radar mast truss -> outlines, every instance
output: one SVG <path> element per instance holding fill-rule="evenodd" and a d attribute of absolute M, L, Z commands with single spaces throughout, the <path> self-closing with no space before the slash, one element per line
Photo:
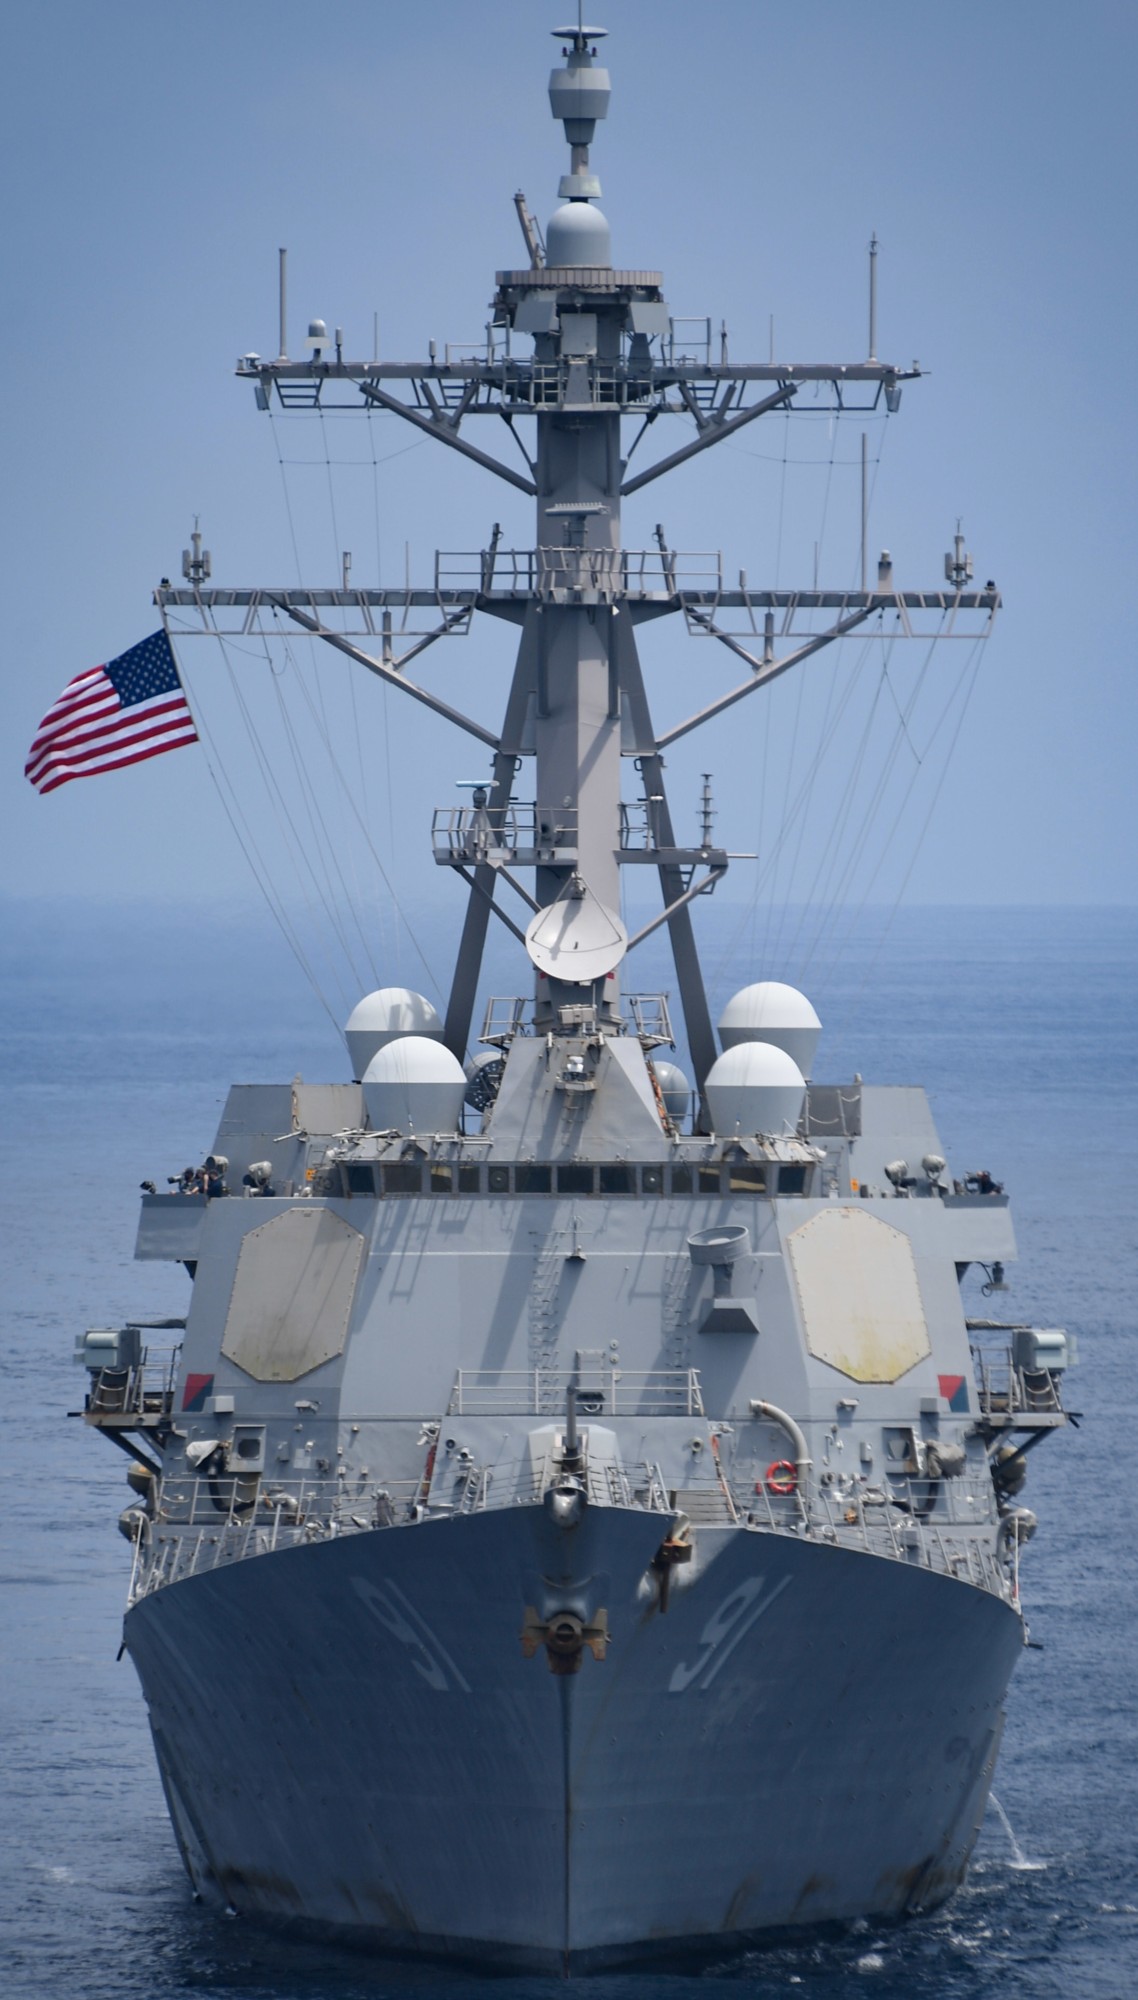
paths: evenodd
<path fill-rule="evenodd" d="M 571 172 L 561 179 L 562 206 L 543 240 L 521 194 L 515 197 L 531 264 L 501 271 L 483 350 L 430 348 L 427 362 L 345 361 L 341 334 L 312 321 L 303 362 L 288 358 L 282 251 L 280 353 L 273 361 L 246 354 L 236 366 L 264 411 L 385 410 L 536 500 L 537 536 L 532 550 L 503 549 L 498 527 L 484 551 L 436 555 L 433 582 L 416 588 L 350 587 L 306 588 L 214 588 L 195 572 L 182 587 L 164 581 L 154 595 L 170 637 L 265 634 L 291 621 L 483 743 L 494 753 L 492 773 L 470 808 L 436 819 L 435 853 L 466 880 L 470 893 L 447 1014 L 444 1039 L 460 1060 L 466 1053 L 490 910 L 519 938 L 524 932 L 494 901 L 499 876 L 536 912 L 581 892 L 611 911 L 619 907 L 619 869 L 634 862 L 657 867 L 663 909 L 629 944 L 667 921 L 698 1089 L 717 1053 L 689 916 L 692 898 L 714 888 L 731 858 L 720 848 L 677 844 L 664 785 L 663 750 L 824 648 L 876 620 L 894 637 L 986 638 L 1001 602 L 994 582 L 972 590 L 970 557 L 946 558 L 946 588 L 900 589 L 884 554 L 872 588 L 866 573 L 864 475 L 861 590 L 763 590 L 725 582 L 721 555 L 671 551 L 660 527 L 652 550 L 621 546 L 620 501 L 775 411 L 791 409 L 802 385 L 825 389 L 835 414 L 898 409 L 902 386 L 922 372 L 876 358 L 876 238 L 870 248 L 869 357 L 849 362 L 732 362 L 724 329 L 715 355 L 711 321 L 679 322 L 669 314 L 658 271 L 614 268 L 605 258 L 609 226 L 593 204 L 601 188 L 587 161 L 596 121 L 607 113 L 608 73 L 593 64 L 602 31 L 564 28 L 566 68 L 552 75 L 549 99 L 571 145 Z M 406 665 L 439 638 L 465 634 L 476 611 L 520 627 L 513 683 L 499 730 L 463 714 L 407 676 Z M 689 716 L 658 732 L 651 717 L 634 635 L 639 625 L 678 613 L 692 635 L 716 639 L 748 666 L 748 677 Z M 684 444 L 630 473 L 629 465 L 653 425 L 663 416 L 683 416 L 695 429 Z M 475 445 L 462 427 L 489 416 L 507 426 L 525 470 Z M 620 757 L 635 756 L 645 794 L 635 811 L 620 801 Z M 536 805 L 523 807 L 513 790 L 525 757 L 537 759 Z M 615 1023 L 615 977 L 594 993 L 601 1016 Z M 533 896 L 512 874 L 517 865 L 535 869 Z M 517 428 L 524 418 L 537 429 L 532 451 Z M 622 426 L 638 426 L 624 456 Z"/>

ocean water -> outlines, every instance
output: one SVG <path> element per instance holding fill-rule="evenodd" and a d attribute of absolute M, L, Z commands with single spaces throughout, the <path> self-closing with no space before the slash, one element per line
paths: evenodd
<path fill-rule="evenodd" d="M 182 1309 L 188 1287 L 181 1271 L 131 1263 L 137 1186 L 203 1156 L 228 1081 L 343 1074 L 330 1028 L 259 919 L 10 903 L 0 910 L 5 928 L 0 1076 L 5 1135 L 0 1372 L 0 1994 L 9 2000 L 385 2000 L 501 1993 L 502 1981 L 287 1941 L 192 1904 L 165 1815 L 133 1669 L 116 1660 L 129 1553 L 114 1524 L 126 1497 L 124 1460 L 72 1419 L 85 1380 L 69 1358 L 77 1329 Z M 678 2000 L 879 1995 L 895 2000 L 1130 2000 L 1138 1991 L 1138 1224 L 1137 912 L 1120 910 L 953 911 L 903 910 L 886 933 L 869 922 L 817 998 L 827 1029 L 820 1074 L 927 1085 L 954 1170 L 986 1165 L 1010 1186 L 1021 1255 L 1001 1310 L 1075 1330 L 1082 1351 L 1067 1397 L 1082 1419 L 1033 1455 L 1026 1497 L 1042 1525 L 1024 1560 L 1023 1587 L 1037 1650 L 1025 1650 L 1012 1686 L 996 1790 L 967 1887 L 936 1917 L 792 1941 L 693 1973 L 678 1967 L 588 1981 L 594 2000 Z M 701 916 L 712 966 L 733 928 Z M 518 2000 L 560 1991 L 559 1981 L 512 1979 Z M 716 1001 L 754 972 L 721 964 Z M 730 1811 L 730 1770 L 709 1773 Z"/>

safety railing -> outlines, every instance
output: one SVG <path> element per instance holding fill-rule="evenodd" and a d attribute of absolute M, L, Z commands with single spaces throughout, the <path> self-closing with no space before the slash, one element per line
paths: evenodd
<path fill-rule="evenodd" d="M 971 1341 L 971 1351 L 979 1412 L 985 1418 L 1004 1421 L 1017 1414 L 1036 1416 L 1062 1416 L 1061 1373 L 1044 1368 L 1030 1369 L 1016 1364 L 1012 1342 Z"/>
<path fill-rule="evenodd" d="M 550 1451 L 539 1457 L 481 1466 L 438 1458 L 413 1479 L 344 1482 L 332 1477 L 283 1481 L 254 1474 L 170 1480 L 164 1487 L 155 1516 L 142 1522 L 136 1542 L 128 1602 L 132 1603 L 168 1585 L 235 1562 L 353 1534 L 537 1503 L 562 1468 Z M 657 1464 L 586 1460 L 580 1473 L 590 1504 L 670 1514 L 670 1500 Z"/>
<path fill-rule="evenodd" d="M 436 1445 L 417 1476 L 386 1480 L 329 1475 L 283 1479 L 258 1473 L 167 1478 L 154 1516 L 140 1522 L 130 1587 L 130 1603 L 162 1587 L 235 1562 L 350 1535 L 540 1503 L 548 1488 L 565 1473 L 563 1458 L 552 1442 L 543 1452 L 484 1464 Z M 582 1438 L 581 1478 L 590 1504 L 685 1517 L 693 1528 L 734 1525 L 778 1535 L 791 1535 L 916 1565 L 1009 1599 L 1015 1592 L 991 1487 L 968 1480 L 891 1479 L 886 1486 L 824 1486 L 813 1479 L 799 1482 L 790 1465 L 774 1489 L 767 1478 L 749 1482 L 711 1457 L 691 1471 L 688 1484 L 668 1486 L 658 1463 L 622 1461 L 588 1451 L 588 1392 L 578 1401 Z M 496 1411 L 506 1406 L 465 1402 L 447 1414 Z M 692 1416 L 699 1386 L 691 1383 Z"/>
<path fill-rule="evenodd" d="M 463 804 L 435 808 L 432 821 L 432 846 L 436 860 L 453 865 L 473 865 L 487 861 L 528 866 L 574 860 L 577 852 L 577 809 L 541 806 L 536 802 L 513 801 L 500 808 Z"/>
<path fill-rule="evenodd" d="M 167 1353 L 151 1356 L 149 1349 L 144 1349 L 142 1359 L 130 1367 L 119 1369 L 109 1367 L 91 1371 L 85 1409 L 92 1418 L 137 1416 L 155 1421 L 169 1414 L 173 1407 L 180 1346 Z"/>
<path fill-rule="evenodd" d="M 629 370 L 628 366 L 583 356 L 544 361 L 506 363 L 502 388 L 509 401 L 543 409 L 568 403 L 575 407 L 583 403 L 609 407 L 635 407 L 653 399 L 655 387 L 651 368 Z"/>
<path fill-rule="evenodd" d="M 559 545 L 520 550 L 496 546 L 484 551 L 437 551 L 435 558 L 435 592 L 440 597 L 471 590 L 529 596 L 535 594 L 554 598 L 584 592 L 606 600 L 615 597 L 660 599 L 691 591 L 703 597 L 720 593 L 723 586 L 721 551 L 678 552 L 656 547 L 648 549 L 588 548 Z"/>
<path fill-rule="evenodd" d="M 539 1367 L 529 1370 L 487 1371 L 457 1370 L 446 1415 L 532 1415 L 564 1412 L 568 1388 L 575 1387 L 577 1409 L 585 1422 L 589 1416 L 674 1415 L 703 1416 L 698 1369 L 625 1371 L 616 1366 L 591 1368 L 584 1372 Z"/>
<path fill-rule="evenodd" d="M 735 1480 L 731 1490 L 740 1515 L 748 1524 L 777 1532 L 808 1533 L 839 1545 L 917 1564 L 1004 1596 L 1011 1595 L 1010 1577 L 995 1544 L 996 1508 L 990 1481 L 981 1486 L 966 1480 L 890 1479 L 887 1486 L 828 1487 L 812 1481 L 806 1491 L 788 1476 L 789 1492 L 771 1491 L 769 1481 L 757 1480 L 749 1486 Z"/>

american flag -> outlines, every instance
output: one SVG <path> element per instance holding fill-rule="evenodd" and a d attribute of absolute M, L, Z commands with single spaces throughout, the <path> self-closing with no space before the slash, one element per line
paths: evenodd
<path fill-rule="evenodd" d="M 162 629 L 114 660 L 74 678 L 43 718 L 25 764 L 25 775 L 38 791 L 47 794 L 72 779 L 130 765 L 198 740 L 168 637 Z"/>

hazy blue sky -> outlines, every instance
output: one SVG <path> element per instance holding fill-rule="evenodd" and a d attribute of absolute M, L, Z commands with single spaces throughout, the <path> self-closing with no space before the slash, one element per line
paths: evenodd
<path fill-rule="evenodd" d="M 558 10 L 543 0 L 236 4 L 44 0 L 7 16 L 5 158 L 8 373 L 2 543 L 7 574 L 3 886 L 12 891 L 248 895 L 246 867 L 197 750 L 38 798 L 21 776 L 37 719 L 72 674 L 115 655 L 155 627 L 148 591 L 171 573 L 199 512 L 219 582 L 292 582 L 296 574 L 278 457 L 310 459 L 286 470 L 304 581 L 332 580 L 338 547 L 352 547 L 357 581 L 430 572 L 434 549 L 478 549 L 499 519 L 508 545 L 532 544 L 529 502 L 417 439 L 398 421 L 269 425 L 231 369 L 245 349 L 275 352 L 277 244 L 290 246 L 292 349 L 312 313 L 344 326 L 349 352 L 370 354 L 375 311 L 386 357 L 481 336 L 495 268 L 523 260 L 510 196 L 521 185 L 543 220 L 552 210 L 565 147 L 544 95 Z M 958 513 L 981 580 L 996 577 L 1007 599 L 938 796 L 940 731 L 899 828 L 899 852 L 849 893 L 962 902 L 1134 901 L 1138 720 L 1133 692 L 1135 199 L 1138 10 L 1120 0 L 960 0 L 951 8 L 893 0 L 802 0 L 790 9 L 748 0 L 604 0 L 613 107 L 594 149 L 619 265 L 662 267 L 672 310 L 727 321 L 733 355 L 766 357 L 772 313 L 779 356 L 852 360 L 866 349 L 865 250 L 872 229 L 881 237 L 879 350 L 930 369 L 888 425 L 869 426 L 875 469 L 871 546 L 892 549 L 900 583 L 936 585 Z M 808 584 L 819 538 L 822 582 L 855 581 L 858 420 L 837 434 L 819 417 L 766 420 L 627 507 L 625 542 L 643 547 L 660 519 L 677 548 L 722 549 L 728 575 Z M 331 657 L 326 686 L 362 734 L 344 769 L 408 898 L 459 892 L 428 860 L 429 808 L 481 767 L 465 738 L 368 684 L 352 695 Z M 700 770 L 713 769 L 724 842 L 769 853 L 780 802 L 804 768 L 803 732 L 834 712 L 855 654 L 833 655 L 800 697 L 786 682 L 761 717 L 759 696 L 672 759 L 679 822 L 693 828 Z M 839 893 L 843 870 L 823 872 L 826 837 L 857 851 L 861 819 L 833 814 L 870 708 L 903 708 L 923 654 L 890 662 L 887 701 L 874 658 L 772 893 Z M 642 646 L 659 719 L 674 718 L 738 677 L 729 655 L 710 644 L 654 633 Z M 505 627 L 429 654 L 423 679 L 493 722 L 509 662 Z M 220 731 L 233 708 L 224 665 L 200 643 L 187 656 L 194 695 Z M 236 787 L 261 814 L 248 742 L 225 748 Z M 943 647 L 925 696 L 946 696 L 964 660 Z M 337 474 L 332 516 L 325 460 L 363 459 Z M 753 880 L 741 863 L 726 892 L 745 901 Z M 915 711 L 913 763 L 934 709 Z M 241 665 L 266 699 L 264 667 Z"/>

